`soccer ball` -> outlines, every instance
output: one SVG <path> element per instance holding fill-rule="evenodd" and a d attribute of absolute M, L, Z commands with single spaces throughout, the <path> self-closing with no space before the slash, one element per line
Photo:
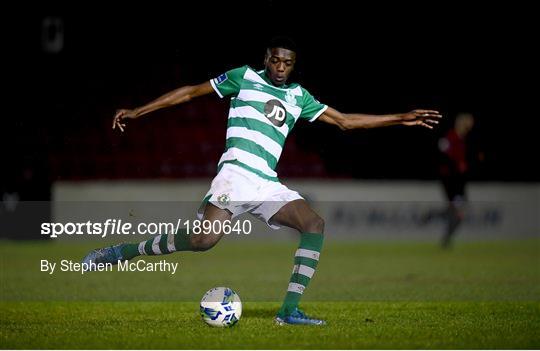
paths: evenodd
<path fill-rule="evenodd" d="M 242 304 L 240 298 L 232 289 L 224 287 L 218 287 L 208 290 L 201 299 L 200 308 L 200 313 L 204 322 L 213 327 L 230 327 L 236 324 L 241 317 L 242 309 Z"/>

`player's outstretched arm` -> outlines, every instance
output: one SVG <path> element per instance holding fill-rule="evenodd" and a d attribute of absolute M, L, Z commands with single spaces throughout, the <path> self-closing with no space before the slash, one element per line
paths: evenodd
<path fill-rule="evenodd" d="M 317 120 L 337 126 L 342 130 L 374 128 L 397 125 L 416 126 L 420 126 L 431 129 L 436 125 L 442 116 L 438 111 L 432 110 L 417 109 L 407 113 L 383 115 L 353 114 L 348 114 L 342 113 L 330 107 L 325 111 Z"/>
<path fill-rule="evenodd" d="M 163 108 L 172 106 L 189 101 L 193 98 L 208 94 L 214 91 L 209 81 L 198 85 L 190 86 L 184 86 L 169 92 L 147 104 L 134 109 L 121 109 L 117 110 L 113 120 L 112 128 L 115 129 L 117 127 L 123 132 L 126 125 L 126 119 L 135 119 L 149 113 Z"/>

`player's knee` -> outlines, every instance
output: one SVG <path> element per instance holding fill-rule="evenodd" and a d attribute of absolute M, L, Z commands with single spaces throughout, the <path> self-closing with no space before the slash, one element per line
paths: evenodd
<path fill-rule="evenodd" d="M 325 224 L 323 219 L 319 216 L 317 215 L 310 218 L 305 225 L 303 232 L 316 233 L 323 233 Z"/>

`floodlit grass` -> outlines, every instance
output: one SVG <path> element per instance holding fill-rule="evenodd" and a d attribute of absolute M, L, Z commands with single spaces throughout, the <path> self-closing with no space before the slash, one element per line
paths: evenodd
<path fill-rule="evenodd" d="M 459 243 L 452 251 L 443 251 L 430 243 L 336 242 L 328 240 L 322 253 L 319 268 L 304 297 L 302 307 L 309 314 L 326 319 L 329 325 L 322 327 L 275 326 L 272 319 L 284 294 L 291 271 L 296 242 L 224 241 L 207 253 L 181 253 L 144 259 L 153 262 L 165 259 L 169 262 L 180 262 L 175 276 L 165 272 L 95 272 L 83 275 L 73 272 L 60 272 L 50 275 L 39 270 L 42 258 L 57 262 L 64 259 L 77 261 L 96 244 L 30 243 L 0 242 L 0 346 L 4 349 L 194 349 L 204 348 L 263 349 L 283 348 L 288 349 L 415 349 L 476 348 L 499 349 L 540 349 L 540 248 L 538 240 L 477 243 Z M 237 326 L 230 329 L 214 329 L 203 323 L 198 314 L 198 302 L 206 290 L 215 286 L 228 286 L 237 291 L 244 302 L 243 316 Z"/>

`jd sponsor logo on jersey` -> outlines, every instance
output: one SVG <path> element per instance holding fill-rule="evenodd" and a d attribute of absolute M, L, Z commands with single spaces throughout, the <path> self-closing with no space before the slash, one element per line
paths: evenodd
<path fill-rule="evenodd" d="M 280 127 L 284 124 L 286 117 L 286 110 L 280 101 L 275 99 L 271 99 L 265 104 L 264 111 L 265 116 L 276 126 Z"/>

